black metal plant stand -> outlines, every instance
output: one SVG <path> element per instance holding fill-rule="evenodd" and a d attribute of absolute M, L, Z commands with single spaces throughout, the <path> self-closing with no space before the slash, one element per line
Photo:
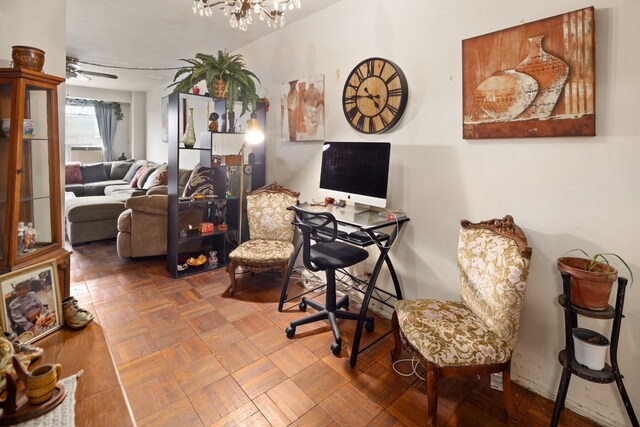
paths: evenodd
<path fill-rule="evenodd" d="M 565 330 L 566 346 L 559 354 L 559 360 L 563 368 L 562 375 L 556 399 L 551 423 L 552 427 L 557 426 L 561 412 L 563 408 L 571 376 L 573 374 L 588 381 L 603 384 L 615 382 L 633 427 L 639 427 L 638 420 L 632 406 L 622 380 L 623 378 L 618 367 L 617 354 L 621 321 L 623 317 L 623 308 L 627 283 L 627 278 L 618 277 L 618 282 L 616 304 L 615 309 L 609 305 L 605 311 L 595 311 L 581 308 L 566 302 L 570 300 L 570 274 L 562 272 L 563 294 L 559 295 L 558 300 L 565 310 Z M 573 328 L 577 327 L 577 314 L 587 317 L 602 319 L 613 319 L 613 323 L 610 341 L 610 357 L 611 365 L 606 364 L 603 370 L 599 371 L 590 369 L 575 360 L 572 332 Z"/>

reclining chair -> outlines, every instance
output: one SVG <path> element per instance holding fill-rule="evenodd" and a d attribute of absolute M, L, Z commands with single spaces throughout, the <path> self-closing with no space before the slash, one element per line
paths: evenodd
<path fill-rule="evenodd" d="M 297 228 L 303 239 L 303 265 L 312 272 L 325 271 L 326 277 L 326 297 L 324 306 L 313 300 L 303 297 L 299 306 L 301 311 L 305 311 L 308 304 L 319 312 L 297 320 L 292 321 L 286 329 L 287 338 L 293 337 L 297 326 L 328 319 L 334 338 L 334 342 L 331 346 L 331 350 L 335 356 L 341 352 L 341 336 L 335 318 L 341 319 L 358 320 L 359 313 L 344 311 L 339 309 L 348 308 L 349 302 L 348 294 L 336 302 L 336 269 L 349 267 L 365 260 L 368 256 L 368 252 L 362 248 L 346 243 L 335 241 L 337 234 L 337 223 L 335 217 L 327 212 L 316 212 L 305 210 L 296 206 L 289 208 L 295 211 L 295 219 L 293 223 Z M 365 329 L 370 332 L 374 327 L 372 316 L 366 316 Z M 312 244 L 313 239 L 316 243 Z"/>

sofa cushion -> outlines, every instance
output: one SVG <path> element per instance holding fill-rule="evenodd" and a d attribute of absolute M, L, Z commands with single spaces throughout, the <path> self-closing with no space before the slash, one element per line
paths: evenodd
<path fill-rule="evenodd" d="M 137 211 L 166 216 L 168 209 L 168 197 L 161 195 L 151 195 L 153 196 L 135 197 L 128 199 L 125 203 L 125 208 Z"/>
<path fill-rule="evenodd" d="M 131 182 L 141 165 L 134 163 L 129 167 L 128 171 L 124 177 L 123 176 L 123 180 L 127 182 Z"/>
<path fill-rule="evenodd" d="M 151 187 L 161 186 L 165 185 L 164 186 L 168 185 L 168 169 L 164 168 L 166 169 L 161 170 L 156 177 Z"/>
<path fill-rule="evenodd" d="M 193 170 L 185 169 L 179 169 L 178 184 L 178 186 L 184 190 L 184 187 L 188 184 L 192 171 Z"/>
<path fill-rule="evenodd" d="M 91 183 L 101 181 L 105 181 L 109 180 L 103 163 L 97 163 L 93 164 L 81 165 L 81 170 L 84 184 Z"/>
<path fill-rule="evenodd" d="M 145 187 L 144 186 L 149 177 L 153 174 L 158 167 L 160 165 L 154 164 L 156 163 L 149 162 L 146 166 L 146 168 L 142 174 L 140 176 L 137 183 L 137 187 L 141 189 Z"/>
<path fill-rule="evenodd" d="M 111 165 L 111 171 L 110 169 L 109 179 L 114 180 L 123 180 L 130 168 L 133 163 L 132 161 L 114 161 Z"/>
<path fill-rule="evenodd" d="M 119 180 L 107 180 L 103 181 L 99 181 L 84 184 L 84 196 L 105 196 L 105 187 L 113 185 L 126 184 L 126 182 Z"/>
<path fill-rule="evenodd" d="M 109 185 L 104 188 L 104 196 L 115 196 L 128 195 L 129 197 L 133 197 L 140 196 L 146 194 L 146 190 L 135 188 L 131 188 L 128 183 L 122 183 L 118 184 Z M 124 182 L 122 181 L 112 181 L 115 182 Z"/>
<path fill-rule="evenodd" d="M 158 166 L 149 176 L 144 183 L 144 184 L 142 188 L 147 189 L 151 188 L 152 186 L 159 185 L 155 183 L 158 176 L 158 175 L 164 171 L 166 172 L 168 170 L 168 166 L 165 164 Z"/>
<path fill-rule="evenodd" d="M 66 184 L 65 187 L 65 191 L 68 192 L 73 192 L 73 193 L 76 197 L 80 197 L 84 196 L 84 185 L 82 184 Z"/>
<path fill-rule="evenodd" d="M 83 179 L 81 169 L 81 162 L 70 162 L 65 164 L 65 185 L 72 184 L 83 184 Z"/>
<path fill-rule="evenodd" d="M 137 185 L 139 180 L 141 176 L 146 170 L 148 168 L 147 165 L 142 165 L 137 171 L 131 180 L 130 185 L 131 188 L 137 188 Z"/>
<path fill-rule="evenodd" d="M 103 196 L 92 196 L 90 197 L 81 197 L 72 199 L 67 202 L 65 208 L 65 216 L 69 222 L 79 222 L 96 221 L 106 219 L 116 219 L 125 209 L 124 202 L 115 198 Z"/>
<path fill-rule="evenodd" d="M 200 166 L 195 168 L 191 174 L 189 181 L 185 187 L 183 194 L 184 197 L 189 197 L 195 194 L 208 194 L 212 195 L 215 194 L 214 189 L 214 169 Z"/>

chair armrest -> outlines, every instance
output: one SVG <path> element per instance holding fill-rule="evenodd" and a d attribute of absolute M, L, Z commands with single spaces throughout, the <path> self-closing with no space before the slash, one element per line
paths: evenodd
<path fill-rule="evenodd" d="M 125 202 L 125 207 L 134 211 L 138 211 L 153 214 L 166 216 L 168 208 L 168 197 L 165 195 L 144 195 L 146 196 L 132 197 Z"/>
<path fill-rule="evenodd" d="M 166 185 L 159 185 L 149 188 L 146 194 L 149 195 L 167 195 L 168 193 L 168 186 Z"/>

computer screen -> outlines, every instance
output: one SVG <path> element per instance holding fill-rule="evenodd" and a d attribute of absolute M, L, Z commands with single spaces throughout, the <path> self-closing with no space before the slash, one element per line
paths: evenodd
<path fill-rule="evenodd" d="M 320 185 L 320 189 L 326 194 L 335 198 L 378 207 L 385 207 L 386 203 L 390 154 L 390 142 L 345 142 L 327 141 L 323 145 Z"/>

